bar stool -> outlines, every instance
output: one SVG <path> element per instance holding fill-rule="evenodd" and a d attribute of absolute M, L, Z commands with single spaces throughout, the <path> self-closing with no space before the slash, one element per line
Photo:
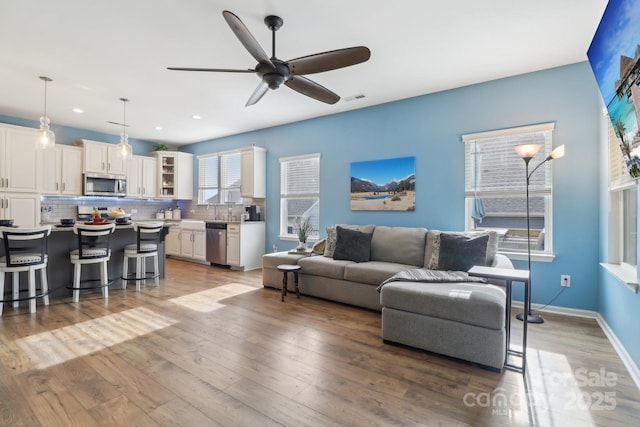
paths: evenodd
<path fill-rule="evenodd" d="M 14 307 L 18 307 L 20 300 L 29 300 L 29 313 L 36 313 L 36 298 L 43 298 L 44 305 L 49 305 L 47 273 L 47 240 L 51 230 L 51 225 L 41 226 L 42 227 L 25 228 L 0 227 L 0 238 L 3 239 L 5 254 L 0 260 L 0 307 L 1 316 L 4 302 L 12 302 Z M 19 272 L 28 272 L 28 298 L 19 298 Z M 4 293 L 5 273 L 12 273 L 12 299 L 4 300 Z M 41 271 L 41 293 L 36 296 L 36 282 L 35 273 L 36 269 Z"/>
<path fill-rule="evenodd" d="M 135 281 L 136 285 L 136 291 L 140 292 L 140 284 L 146 284 L 146 279 L 154 278 L 156 286 L 159 286 L 158 247 L 162 230 L 164 226 L 164 222 L 136 222 L 132 225 L 137 236 L 137 242 L 126 246 L 124 250 L 124 257 L 122 279 L 122 289 L 126 289 L 127 281 Z M 149 277 L 146 271 L 146 258 L 153 257 L 154 270 Z M 133 257 L 136 261 L 136 269 L 134 273 L 128 273 L 129 259 Z"/>
<path fill-rule="evenodd" d="M 90 289 L 90 287 L 81 287 L 81 266 L 88 264 L 100 264 L 100 284 L 94 288 L 100 287 L 103 297 L 108 299 L 108 281 L 107 264 L 110 259 L 111 252 L 110 245 L 110 238 L 115 228 L 115 224 L 113 223 L 94 225 L 81 224 L 75 223 L 73 230 L 78 238 L 78 248 L 70 252 L 70 261 L 74 266 L 73 285 L 69 288 L 73 290 L 73 302 L 78 302 L 81 289 Z M 84 281 L 87 282 L 98 281 L 96 279 Z"/>

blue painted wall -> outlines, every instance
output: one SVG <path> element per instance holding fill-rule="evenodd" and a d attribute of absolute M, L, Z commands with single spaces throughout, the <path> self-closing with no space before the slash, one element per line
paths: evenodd
<path fill-rule="evenodd" d="M 279 157 L 321 152 L 321 192 L 320 217 L 322 227 L 337 223 L 370 223 L 400 226 L 418 226 L 448 230 L 464 229 L 464 149 L 461 134 L 546 122 L 556 122 L 555 145 L 566 144 L 567 156 L 554 162 L 554 250 L 556 257 L 553 263 L 533 263 L 533 303 L 547 303 L 559 292 L 561 274 L 572 275 L 572 285 L 553 304 L 567 307 L 594 310 L 598 308 L 599 186 L 599 92 L 587 62 L 485 83 L 225 138 L 189 145 L 183 150 L 196 154 L 220 151 L 254 144 L 267 148 L 267 249 L 275 243 L 282 249 L 295 246 L 294 242 L 279 241 Z M 405 156 L 416 156 L 416 212 L 351 212 L 349 205 L 350 162 Z"/>
<path fill-rule="evenodd" d="M 78 139 L 85 139 L 116 144 L 120 142 L 120 133 L 116 134 L 108 134 L 82 129 L 57 125 L 52 123 L 50 127 L 55 134 L 57 144 L 68 145 L 73 145 Z M 155 143 L 150 142 L 133 138 L 129 138 L 129 142 L 132 147 L 133 154 L 140 155 L 147 155 L 152 150 Z M 27 127 L 31 127 L 35 129 L 39 129 L 39 121 L 25 119 L 0 115 L 0 123 L 4 123 Z"/>

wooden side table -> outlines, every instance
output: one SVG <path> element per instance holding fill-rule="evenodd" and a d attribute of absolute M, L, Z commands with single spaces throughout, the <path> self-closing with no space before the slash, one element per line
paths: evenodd
<path fill-rule="evenodd" d="M 283 272 L 283 281 L 281 297 L 281 301 L 284 301 L 287 293 L 288 273 L 293 271 L 295 287 L 296 294 L 298 299 L 300 298 L 299 285 L 299 281 L 298 272 L 301 268 L 301 266 L 297 265 L 281 264 L 277 266 L 278 270 Z"/>
<path fill-rule="evenodd" d="M 506 368 L 525 374 L 526 364 L 527 328 L 528 323 L 527 316 L 524 315 L 523 326 L 522 351 L 513 350 L 510 346 L 511 308 L 512 304 L 512 282 L 522 282 L 524 285 L 524 304 L 525 308 L 529 306 L 528 300 L 530 281 L 530 270 L 509 269 L 481 266 L 473 266 L 468 272 L 469 275 L 491 279 L 504 280 L 506 283 L 506 316 L 505 320 L 506 336 L 506 342 L 505 367 Z M 509 355 L 520 357 L 522 362 L 520 366 L 510 363 L 508 359 Z"/>

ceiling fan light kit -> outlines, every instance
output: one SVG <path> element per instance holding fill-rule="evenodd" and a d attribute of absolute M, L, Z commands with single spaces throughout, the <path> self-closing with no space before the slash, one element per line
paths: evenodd
<path fill-rule="evenodd" d="M 361 46 L 347 48 L 324 52 L 285 61 L 278 59 L 276 55 L 276 31 L 282 27 L 283 19 L 278 16 L 272 15 L 264 17 L 264 23 L 272 33 L 272 54 L 270 58 L 244 24 L 236 15 L 229 11 L 223 11 L 223 16 L 229 26 L 239 40 L 258 63 L 253 69 L 232 69 L 169 67 L 168 70 L 215 72 L 254 73 L 262 80 L 247 101 L 246 106 L 253 105 L 259 101 L 269 89 L 278 89 L 283 83 L 290 88 L 304 95 L 328 104 L 335 104 L 340 98 L 337 94 L 317 83 L 303 76 L 343 68 L 365 62 L 370 58 L 370 51 L 367 47 Z"/>

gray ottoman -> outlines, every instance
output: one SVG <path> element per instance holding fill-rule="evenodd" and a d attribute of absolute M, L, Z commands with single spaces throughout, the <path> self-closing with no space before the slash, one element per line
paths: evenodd
<path fill-rule="evenodd" d="M 505 326 L 506 294 L 504 289 L 496 285 L 471 283 L 429 283 L 396 281 L 388 283 L 381 289 L 380 298 L 382 309 L 382 337 L 385 342 L 397 343 L 469 361 L 500 370 L 504 367 L 506 352 L 506 333 Z"/>

